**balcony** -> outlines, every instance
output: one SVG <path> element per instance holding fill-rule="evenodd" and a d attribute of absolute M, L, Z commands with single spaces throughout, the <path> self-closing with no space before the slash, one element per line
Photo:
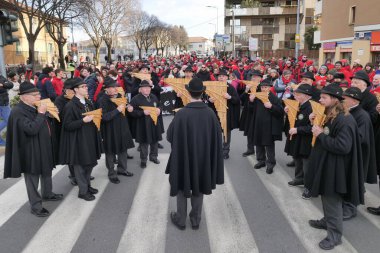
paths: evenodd
<path fill-rule="evenodd" d="M 229 9 L 225 9 L 225 16 L 228 17 L 233 17 L 231 12 L 233 9 L 235 16 L 242 16 L 273 15 L 296 15 L 297 13 L 297 7 L 295 6 L 280 6 L 278 7 L 261 7 L 243 8 Z M 302 13 L 302 8 L 300 9 L 301 13 Z"/>

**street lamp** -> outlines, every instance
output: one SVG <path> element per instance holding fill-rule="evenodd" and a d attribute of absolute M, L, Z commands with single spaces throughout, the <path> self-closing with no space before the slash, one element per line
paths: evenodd
<path fill-rule="evenodd" d="M 216 28 L 217 26 L 216 32 L 218 35 L 218 7 L 216 6 L 207 6 L 205 7 L 211 8 L 215 8 L 217 12 L 217 21 Z"/>

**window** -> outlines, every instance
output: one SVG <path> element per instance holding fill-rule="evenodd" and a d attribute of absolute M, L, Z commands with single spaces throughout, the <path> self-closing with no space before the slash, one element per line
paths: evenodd
<path fill-rule="evenodd" d="M 308 25 L 313 24 L 313 17 L 306 17 L 305 20 L 305 24 Z"/>
<path fill-rule="evenodd" d="M 52 43 L 48 43 L 48 53 L 52 53 L 53 51 L 53 44 Z"/>
<path fill-rule="evenodd" d="M 352 6 L 351 9 L 350 13 L 350 17 L 349 24 L 355 24 L 356 14 L 356 6 Z"/>
<path fill-rule="evenodd" d="M 297 22 L 297 21 L 296 17 L 286 17 L 285 20 L 285 24 L 296 24 Z"/>
<path fill-rule="evenodd" d="M 235 26 L 240 26 L 240 19 L 235 19 Z M 230 22 L 230 26 L 233 26 L 233 21 L 231 18 Z"/>
<path fill-rule="evenodd" d="M 16 43 L 16 55 L 20 55 L 22 50 L 21 49 L 21 45 L 19 41 L 17 42 Z"/>

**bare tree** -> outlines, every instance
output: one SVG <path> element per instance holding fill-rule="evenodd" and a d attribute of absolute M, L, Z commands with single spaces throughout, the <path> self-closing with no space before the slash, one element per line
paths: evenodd
<path fill-rule="evenodd" d="M 146 34 L 144 33 L 145 29 L 149 26 L 149 23 L 150 15 L 143 11 L 137 11 L 133 13 L 132 12 L 130 17 L 129 18 L 124 20 L 125 24 L 123 24 L 129 28 L 129 33 L 132 37 L 134 41 L 139 52 L 139 57 L 141 60 L 142 56 L 142 50 L 144 46 L 144 41 L 146 37 Z"/>
<path fill-rule="evenodd" d="M 154 41 L 153 36 L 154 38 L 154 33 L 155 29 L 160 23 L 159 19 L 156 16 L 152 15 L 151 15 L 147 21 L 146 27 L 144 28 L 142 32 L 143 34 L 143 43 L 142 43 L 146 53 L 148 53 L 149 47 L 151 47 L 152 46 Z"/>
<path fill-rule="evenodd" d="M 185 50 L 186 50 L 188 42 L 188 35 L 186 29 L 185 30 L 184 26 L 179 26 L 179 34 L 177 44 L 178 42 L 179 50 L 181 50 L 181 48 Z"/>

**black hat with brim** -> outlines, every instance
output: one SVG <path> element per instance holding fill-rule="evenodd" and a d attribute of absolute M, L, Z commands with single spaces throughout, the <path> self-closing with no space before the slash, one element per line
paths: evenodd
<path fill-rule="evenodd" d="M 250 76 L 253 77 L 251 76 L 256 76 L 263 77 L 263 75 L 260 71 L 256 70 L 254 70 L 251 74 Z"/>
<path fill-rule="evenodd" d="M 221 69 L 219 73 L 219 77 L 221 75 L 228 76 L 227 71 L 223 69 Z"/>
<path fill-rule="evenodd" d="M 313 92 L 312 94 L 312 86 L 311 86 L 308 84 L 303 83 L 299 85 L 297 89 L 292 92 L 296 93 L 300 93 L 310 96 L 312 96 Z"/>
<path fill-rule="evenodd" d="M 139 86 L 140 87 L 148 87 L 152 88 L 152 87 L 148 81 L 146 80 L 142 80 Z"/>
<path fill-rule="evenodd" d="M 77 87 L 82 84 L 86 84 L 85 83 L 83 79 L 79 77 L 76 77 L 72 79 L 72 85 L 71 83 L 72 89 L 73 89 Z"/>
<path fill-rule="evenodd" d="M 72 87 L 73 79 L 71 78 L 69 79 L 67 79 L 64 83 L 64 87 L 62 88 L 67 89 L 74 89 Z"/>
<path fill-rule="evenodd" d="M 367 87 L 371 85 L 371 82 L 370 82 L 368 74 L 363 70 L 359 70 L 361 71 L 357 71 L 353 77 L 350 78 L 353 79 L 359 79 L 365 81 L 367 83 Z"/>
<path fill-rule="evenodd" d="M 149 72 L 150 68 L 149 65 L 143 65 L 139 68 L 139 72 L 140 71 L 145 68 L 148 69 Z"/>
<path fill-rule="evenodd" d="M 202 80 L 198 78 L 193 78 L 189 83 L 188 85 L 185 85 L 185 88 L 190 92 L 204 92 L 206 88 L 203 84 Z"/>
<path fill-rule="evenodd" d="M 315 78 L 313 73 L 311 72 L 306 72 L 302 74 L 301 73 L 301 77 L 310 79 L 314 81 L 315 81 Z"/>
<path fill-rule="evenodd" d="M 339 100 L 343 100 L 342 94 L 343 96 L 343 92 L 342 88 L 335 85 L 329 85 L 322 88 L 321 93 L 330 95 L 331 96 L 338 98 Z"/>
<path fill-rule="evenodd" d="M 21 83 L 19 89 L 19 95 L 22 95 L 34 92 L 39 92 L 38 88 L 31 83 L 27 81 L 25 81 Z"/>
<path fill-rule="evenodd" d="M 187 67 L 184 71 L 185 72 L 194 72 L 192 68 L 191 67 Z"/>
<path fill-rule="evenodd" d="M 345 96 L 350 97 L 359 101 L 361 101 L 362 97 L 362 93 L 360 89 L 356 87 L 351 87 L 347 89 L 343 92 L 343 96 Z"/>
<path fill-rule="evenodd" d="M 264 79 L 259 85 L 260 86 L 268 86 L 272 87 L 273 86 L 272 82 L 268 79 Z"/>
<path fill-rule="evenodd" d="M 104 83 L 103 84 L 105 88 L 107 88 L 118 87 L 118 86 L 117 82 L 113 79 L 111 77 L 107 76 L 104 80 Z"/>

